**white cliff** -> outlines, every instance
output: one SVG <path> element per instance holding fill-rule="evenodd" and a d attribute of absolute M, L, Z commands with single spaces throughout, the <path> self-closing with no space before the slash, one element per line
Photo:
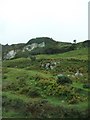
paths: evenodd
<path fill-rule="evenodd" d="M 37 43 L 33 43 L 30 45 L 25 46 L 23 50 L 23 53 L 26 49 L 28 51 L 32 51 L 34 49 L 38 47 L 40 48 L 41 47 L 45 47 L 45 43 L 43 42 L 39 44 Z"/>
<path fill-rule="evenodd" d="M 16 53 L 14 50 L 12 50 L 8 52 L 4 57 L 6 59 L 10 59 L 15 57 Z"/>

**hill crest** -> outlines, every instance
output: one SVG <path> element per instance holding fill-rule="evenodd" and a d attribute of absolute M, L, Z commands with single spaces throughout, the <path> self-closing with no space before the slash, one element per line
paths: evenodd
<path fill-rule="evenodd" d="M 29 57 L 31 55 L 46 54 L 53 54 L 62 53 L 70 51 L 77 49 L 79 49 L 83 47 L 90 47 L 89 45 L 90 41 L 90 40 L 87 40 L 83 42 L 77 43 L 60 42 L 58 40 L 58 42 L 52 39 L 53 38 L 45 37 L 36 37 L 38 38 L 34 38 L 30 40 L 25 44 L 23 43 L 8 45 L 9 44 L 5 45 L 2 46 L 3 52 L 2 56 L 4 60 L 5 59 L 19 58 L 22 57 Z"/>

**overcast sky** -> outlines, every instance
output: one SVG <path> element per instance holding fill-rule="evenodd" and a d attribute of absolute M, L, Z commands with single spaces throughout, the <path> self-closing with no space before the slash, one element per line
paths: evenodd
<path fill-rule="evenodd" d="M 88 39 L 88 1 L 90 0 L 0 0 L 0 43 L 2 44 L 6 44 L 25 43 L 29 40 L 33 38 L 40 37 L 50 37 L 58 41 L 69 42 L 73 42 L 74 38 L 75 40 L 76 38 L 77 42 L 83 41 Z"/>

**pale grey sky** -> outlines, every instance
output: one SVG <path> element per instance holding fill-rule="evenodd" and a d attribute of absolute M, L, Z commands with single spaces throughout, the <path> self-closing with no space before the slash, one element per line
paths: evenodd
<path fill-rule="evenodd" d="M 29 40 L 36 37 L 50 37 L 58 41 L 68 42 L 72 42 L 75 38 L 77 41 L 78 42 L 83 41 L 88 39 L 88 1 L 90 0 L 0 0 L 0 43 L 5 44 L 25 43 Z"/>

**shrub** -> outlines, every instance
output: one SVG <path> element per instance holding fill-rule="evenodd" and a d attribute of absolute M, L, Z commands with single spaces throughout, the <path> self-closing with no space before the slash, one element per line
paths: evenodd
<path fill-rule="evenodd" d="M 30 88 L 31 87 L 26 86 L 24 87 L 22 87 L 19 91 L 20 94 L 25 94 L 25 96 L 28 92 Z"/>
<path fill-rule="evenodd" d="M 3 75 L 2 77 L 3 79 L 7 79 L 7 75 Z"/>
<path fill-rule="evenodd" d="M 57 76 L 57 83 L 60 84 L 64 85 L 65 84 L 71 84 L 72 83 L 71 79 L 70 79 L 67 77 L 61 74 Z"/>
<path fill-rule="evenodd" d="M 8 83 L 3 86 L 2 87 L 3 90 L 5 91 L 9 90 L 14 91 L 18 91 L 19 89 L 19 85 L 16 83 Z"/>
<path fill-rule="evenodd" d="M 30 56 L 30 58 L 32 62 L 36 60 L 36 57 L 34 56 Z"/>
<path fill-rule="evenodd" d="M 37 84 L 39 87 L 44 88 L 46 85 L 46 87 L 50 85 L 50 81 L 48 80 L 40 79 L 42 80 L 39 80 Z"/>
<path fill-rule="evenodd" d="M 84 83 L 83 88 L 89 88 L 90 90 L 90 84 L 85 84 Z"/>
<path fill-rule="evenodd" d="M 22 87 L 26 86 L 26 80 L 27 76 L 25 79 L 24 75 L 22 78 L 21 76 L 18 80 L 18 84 L 21 88 Z"/>
<path fill-rule="evenodd" d="M 72 99 L 67 102 L 70 104 L 74 104 L 78 103 L 78 101 L 74 96 Z"/>

